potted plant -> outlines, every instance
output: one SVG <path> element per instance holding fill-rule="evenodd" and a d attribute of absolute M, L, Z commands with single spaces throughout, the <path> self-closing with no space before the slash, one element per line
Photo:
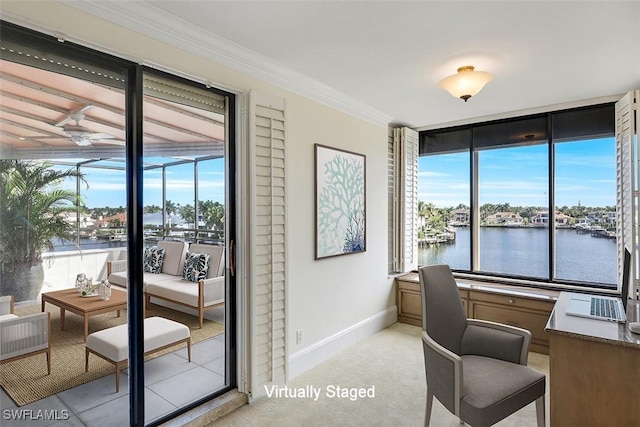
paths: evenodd
<path fill-rule="evenodd" d="M 63 214 L 82 205 L 79 195 L 74 191 L 61 188 L 62 182 L 68 178 L 84 178 L 80 172 L 73 169 L 65 170 L 54 170 L 50 162 L 14 160 L 2 159 L 0 163 L 0 295 L 14 295 L 16 301 L 35 300 L 41 289 L 44 279 L 42 264 L 42 252 L 54 249 L 52 240 L 56 238 L 68 240 L 73 238 L 74 225 Z"/>

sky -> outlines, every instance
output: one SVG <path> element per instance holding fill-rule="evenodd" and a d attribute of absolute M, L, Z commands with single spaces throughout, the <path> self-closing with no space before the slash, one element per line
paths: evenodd
<path fill-rule="evenodd" d="M 616 206 L 615 138 L 605 138 L 576 142 L 567 142 L 556 144 L 556 206 L 573 206 L 579 204 L 590 207 Z M 547 145 L 535 145 L 522 147 L 488 150 L 479 152 L 480 203 L 508 203 L 514 206 L 548 206 L 548 188 Z M 465 152 L 444 155 L 419 157 L 418 199 L 427 203 L 433 203 L 437 207 L 454 207 L 461 203 L 469 205 L 469 154 Z M 126 206 L 126 191 L 123 170 L 83 168 L 90 188 L 81 187 L 86 206 L 90 208 Z M 224 202 L 224 162 L 222 158 L 199 163 L 199 199 Z M 167 168 L 167 200 L 183 205 L 193 204 L 193 165 L 187 164 Z M 160 168 L 145 173 L 144 184 L 143 205 L 162 205 L 162 181 Z M 64 188 L 75 189 L 75 182 L 69 181 L 64 184 Z"/>
<path fill-rule="evenodd" d="M 611 137 L 586 141 L 555 143 L 556 172 L 555 176 L 556 188 L 555 198 L 557 207 L 580 205 L 594 207 L 616 206 L 616 194 L 615 139 Z M 489 203 L 495 204 L 508 203 L 513 206 L 548 206 L 548 160 L 547 145 L 530 146 L 487 150 L 479 152 L 479 190 L 480 204 Z M 432 156 L 424 156 L 419 158 L 418 200 L 433 204 L 437 207 L 454 207 L 462 203 L 469 206 L 469 152 Z"/>
<path fill-rule="evenodd" d="M 125 174 L 124 170 L 81 168 L 89 187 L 88 189 L 85 184 L 81 184 L 81 193 L 88 208 L 126 206 L 126 195 Z M 200 200 L 209 200 L 224 203 L 225 187 L 223 159 L 214 159 L 200 162 L 198 168 L 199 179 L 198 196 Z M 192 163 L 167 168 L 166 178 L 167 188 L 167 199 L 177 204 L 194 206 L 194 171 Z M 143 188 L 143 205 L 162 205 L 162 176 L 161 169 L 154 169 L 145 172 Z M 69 180 L 62 184 L 64 188 L 75 190 L 75 181 Z M 69 167 L 56 166 L 56 168 L 65 169 Z"/>

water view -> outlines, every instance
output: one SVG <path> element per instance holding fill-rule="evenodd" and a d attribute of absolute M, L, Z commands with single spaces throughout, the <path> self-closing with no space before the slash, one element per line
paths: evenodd
<path fill-rule="evenodd" d="M 523 275 L 544 278 L 548 277 L 548 228 L 526 228 L 482 227 L 480 231 L 480 270 L 488 272 Z M 558 279 L 599 283 L 614 287 L 617 281 L 617 271 L 616 240 L 612 239 L 592 237 L 589 233 L 580 234 L 573 229 L 556 229 L 556 275 Z M 456 239 L 450 243 L 433 245 L 420 245 L 418 265 L 441 264 L 448 264 L 454 269 L 470 270 L 470 228 L 460 227 L 456 229 Z"/>

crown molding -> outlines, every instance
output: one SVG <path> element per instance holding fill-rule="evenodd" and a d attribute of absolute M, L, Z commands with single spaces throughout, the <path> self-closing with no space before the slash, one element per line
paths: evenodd
<path fill-rule="evenodd" d="M 116 8 L 112 2 L 84 0 L 59 0 L 64 4 L 81 11 L 196 55 L 216 62 L 227 67 L 244 73 L 321 103 L 376 125 L 386 126 L 392 121 L 392 117 L 307 76 L 293 70 L 274 60 L 221 37 L 210 31 L 194 25 L 162 10 L 144 1 L 118 2 Z M 145 63 L 144 58 L 140 58 L 138 62 Z"/>

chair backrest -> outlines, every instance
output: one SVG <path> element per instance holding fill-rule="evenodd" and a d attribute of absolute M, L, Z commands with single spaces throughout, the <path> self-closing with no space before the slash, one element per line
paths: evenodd
<path fill-rule="evenodd" d="M 189 252 L 194 253 L 205 253 L 210 255 L 207 278 L 223 276 L 225 267 L 224 258 L 224 247 L 219 245 L 201 244 L 192 243 L 189 247 Z"/>
<path fill-rule="evenodd" d="M 162 240 L 157 243 L 158 248 L 162 248 L 165 249 L 164 257 L 162 267 L 162 273 L 180 276 L 182 276 L 186 253 L 188 245 L 184 242 L 166 240 Z"/>
<path fill-rule="evenodd" d="M 14 298 L 13 294 L 8 296 L 0 296 L 0 315 L 14 314 Z"/>
<path fill-rule="evenodd" d="M 421 288 L 423 329 L 436 342 L 459 356 L 462 337 L 467 326 L 467 319 L 454 277 L 448 265 L 434 265 L 420 268 L 419 273 Z"/>

